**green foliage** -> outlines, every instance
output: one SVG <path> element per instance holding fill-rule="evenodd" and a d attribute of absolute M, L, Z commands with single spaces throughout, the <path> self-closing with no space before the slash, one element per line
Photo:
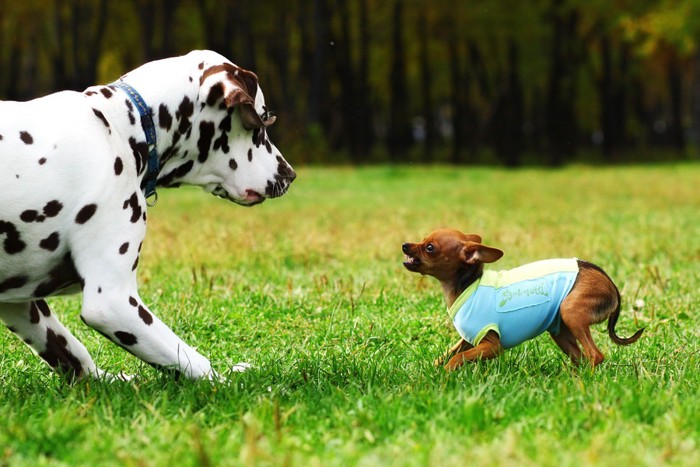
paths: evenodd
<path fill-rule="evenodd" d="M 617 162 L 621 151 L 652 145 L 675 145 L 682 159 L 684 130 L 698 125 L 700 110 L 682 104 L 700 93 L 700 80 L 692 81 L 700 34 L 700 4 L 695 0 L 608 1 L 604 0 L 543 0 L 526 2 L 513 0 L 391 0 L 265 0 L 257 2 L 206 0 L 70 0 L 27 0 L 20 2 L 0 0 L 0 98 L 23 101 L 61 89 L 81 90 L 98 82 L 107 83 L 143 62 L 210 47 L 258 74 L 269 105 L 281 116 L 277 131 L 279 147 L 291 147 L 308 138 L 320 150 L 301 156 L 305 161 L 345 163 L 397 161 L 421 152 L 421 160 L 440 161 L 442 153 L 451 151 L 453 163 L 470 163 L 478 152 L 496 151 L 495 162 L 516 166 L 523 152 L 532 150 L 541 164 L 547 151 L 574 153 L 577 147 L 601 146 L 600 137 L 610 144 L 602 148 L 606 160 Z M 424 120 L 431 138 L 415 141 L 411 129 Z M 604 49 L 610 52 L 609 77 L 601 63 Z M 394 5 L 403 5 L 400 24 L 395 24 Z M 398 28 L 402 47 L 391 39 Z M 400 98 L 390 98 L 397 87 L 402 90 Z M 388 144 L 396 132 L 400 144 Z M 396 76 L 392 77 L 392 63 L 397 63 Z M 660 135 L 656 124 L 669 130 Z M 669 85 L 684 82 L 673 92 Z"/>
<path fill-rule="evenodd" d="M 51 299 L 53 307 L 107 371 L 135 373 L 133 382 L 82 381 L 71 387 L 55 376 L 7 331 L 0 335 L 0 464 L 7 465 L 336 465 L 490 465 L 697 465 L 700 419 L 699 275 L 700 225 L 697 221 L 699 166 L 686 164 L 643 167 L 504 170 L 443 167 L 303 168 L 287 196 L 251 209 L 243 209 L 193 190 L 161 191 L 158 205 L 149 212 L 149 232 L 140 264 L 141 297 L 179 334 L 211 358 L 219 372 L 242 360 L 255 365 L 249 372 L 229 375 L 226 383 L 172 381 L 112 345 L 79 322 L 79 298 Z M 645 337 L 629 348 L 613 346 L 601 325 L 593 335 L 607 359 L 597 370 L 574 369 L 546 335 L 512 349 L 497 360 L 470 365 L 451 375 L 431 364 L 457 337 L 446 317 L 439 287 L 433 279 L 410 274 L 402 266 L 401 242 L 418 240 L 434 228 L 447 225 L 484 235 L 485 241 L 506 250 L 499 267 L 507 268 L 539 258 L 577 255 L 607 269 L 623 293 L 623 310 L 618 325 L 621 336 L 646 325 Z"/>

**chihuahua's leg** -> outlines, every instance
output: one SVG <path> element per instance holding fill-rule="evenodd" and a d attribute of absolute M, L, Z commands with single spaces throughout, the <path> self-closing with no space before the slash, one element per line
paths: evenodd
<path fill-rule="evenodd" d="M 445 368 L 448 371 L 454 371 L 463 365 L 465 361 L 473 361 L 483 359 L 489 359 L 497 356 L 501 353 L 502 348 L 498 334 L 494 331 L 489 331 L 478 345 L 468 350 L 459 353 L 450 359 Z"/>
<path fill-rule="evenodd" d="M 588 326 L 581 327 L 570 329 L 583 348 L 583 351 L 590 362 L 593 368 L 603 362 L 604 356 L 595 344 L 593 340 Z"/>
<path fill-rule="evenodd" d="M 570 300 L 571 294 L 562 302 L 560 309 L 562 320 L 562 324 L 566 326 L 581 345 L 584 353 L 593 368 L 598 365 L 604 360 L 604 356 L 598 348 L 592 338 L 589 325 L 598 321 L 591 319 L 591 314 L 590 307 L 585 306 L 585 304 L 579 303 L 575 300 Z"/>
<path fill-rule="evenodd" d="M 563 352 L 569 356 L 574 365 L 579 365 L 582 355 L 582 353 L 578 345 L 575 337 L 563 322 L 560 327 L 559 335 L 550 334 L 555 342 Z"/>
<path fill-rule="evenodd" d="M 575 283 L 569 294 L 560 305 L 560 312 L 562 321 L 580 343 L 584 353 L 590 362 L 591 366 L 595 367 L 603 361 L 604 357 L 593 341 L 590 330 L 590 325 L 602 322 L 617 308 L 619 303 L 617 289 L 604 272 L 595 266 L 584 262 L 579 263 L 580 270 Z"/>
<path fill-rule="evenodd" d="M 450 360 L 456 353 L 462 352 L 470 349 L 475 347 L 464 339 L 460 339 L 457 343 L 448 350 L 444 355 L 434 361 L 435 366 L 442 366 L 445 362 Z"/>

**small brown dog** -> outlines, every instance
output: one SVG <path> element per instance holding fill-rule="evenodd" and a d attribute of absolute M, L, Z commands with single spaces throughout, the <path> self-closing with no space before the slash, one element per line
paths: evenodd
<path fill-rule="evenodd" d="M 473 234 L 467 235 L 452 229 L 440 229 L 432 233 L 420 243 L 404 243 L 402 249 L 406 256 L 405 267 L 410 271 L 432 276 L 439 280 L 443 288 L 448 310 L 455 326 L 463 338 L 435 363 L 440 365 L 447 361 L 446 370 L 456 370 L 466 361 L 493 358 L 506 349 L 548 331 L 556 343 L 571 359 L 574 364 L 579 364 L 582 356 L 578 343 L 583 347 L 583 352 L 593 368 L 605 359 L 593 341 L 589 326 L 607 320 L 608 335 L 617 345 L 628 345 L 637 341 L 643 332 L 643 327 L 630 338 L 619 338 L 614 329 L 620 313 L 620 295 L 616 286 L 604 271 L 596 265 L 573 258 L 538 261 L 507 271 L 484 270 L 483 264 L 495 262 L 502 257 L 503 251 L 480 244 L 481 237 Z"/>

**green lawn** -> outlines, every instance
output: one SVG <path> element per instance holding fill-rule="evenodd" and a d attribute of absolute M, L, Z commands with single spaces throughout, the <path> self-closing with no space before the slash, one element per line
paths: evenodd
<path fill-rule="evenodd" d="M 52 306 L 108 372 L 126 371 L 137 376 L 132 382 L 83 381 L 71 387 L 54 375 L 9 332 L 0 332 L 0 465 L 332 465 L 577 465 L 700 465 L 700 186 L 700 164 L 642 167 L 503 170 L 441 167 L 303 168 L 287 196 L 247 210 L 190 189 L 161 191 L 158 206 L 149 210 L 149 231 L 140 264 L 141 296 L 176 332 L 211 358 L 219 372 L 241 360 L 255 367 L 223 384 L 171 380 L 106 341 L 79 321 L 79 298 L 52 299 Z M 627 337 L 639 326 L 647 326 L 643 338 L 631 347 L 614 347 L 601 324 L 593 335 L 607 359 L 597 370 L 575 369 L 546 335 L 506 352 L 500 359 L 466 366 L 450 375 L 431 364 L 455 339 L 436 280 L 404 271 L 400 246 L 404 241 L 417 241 L 434 228 L 446 226 L 482 234 L 484 241 L 507 252 L 497 266 L 503 269 L 546 257 L 577 256 L 605 267 L 623 294 L 623 307 L 617 333 Z"/>

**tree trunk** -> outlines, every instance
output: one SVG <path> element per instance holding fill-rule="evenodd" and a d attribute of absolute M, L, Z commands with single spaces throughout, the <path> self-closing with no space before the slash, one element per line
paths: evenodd
<path fill-rule="evenodd" d="M 403 5 L 402 0 L 395 0 L 393 5 L 392 24 L 392 49 L 390 79 L 390 100 L 388 146 L 390 153 L 390 159 L 395 162 L 400 161 L 402 154 L 411 142 L 411 124 L 409 112 L 406 76 L 406 69 L 405 46 L 403 38 Z"/>
<path fill-rule="evenodd" d="M 428 47 L 428 39 L 429 37 L 427 19 L 427 12 L 425 8 L 419 17 L 417 26 L 419 45 L 420 49 L 419 54 L 421 77 L 421 83 L 420 83 L 423 112 L 423 126 L 424 130 L 423 137 L 423 162 L 427 163 L 431 161 L 436 138 L 436 131 L 434 105 L 432 94 L 432 77 Z"/>
<path fill-rule="evenodd" d="M 693 98 L 692 115 L 693 127 L 695 138 L 695 144 L 700 147 L 700 48 L 696 53 L 694 67 L 694 80 L 692 84 L 693 88 Z"/>
<path fill-rule="evenodd" d="M 523 92 L 519 69 L 519 49 L 516 41 L 511 38 L 508 43 L 508 76 L 505 91 L 500 100 L 496 114 L 496 128 L 499 128 L 495 136 L 494 142 L 496 150 L 504 164 L 509 167 L 518 167 L 521 163 L 520 157 L 522 152 L 523 104 Z"/>
<path fill-rule="evenodd" d="M 671 115 L 669 131 L 670 130 L 671 145 L 678 151 L 682 153 L 685 149 L 685 141 L 684 130 L 682 122 L 682 75 L 680 67 L 679 59 L 674 52 L 669 60 L 667 71 L 669 83 Z"/>
<path fill-rule="evenodd" d="M 369 52 L 370 40 L 369 27 L 368 0 L 359 0 L 360 13 L 359 14 L 359 27 L 360 35 L 358 72 L 356 77 L 357 81 L 357 104 L 361 113 L 358 122 L 357 147 L 362 160 L 366 160 L 371 147 L 374 141 L 372 116 L 371 93 L 369 82 Z"/>
<path fill-rule="evenodd" d="M 331 41 L 329 28 L 330 14 L 325 0 L 314 0 L 312 22 L 314 34 L 313 43 L 315 47 L 310 43 L 306 45 L 312 50 L 311 61 L 311 69 L 309 95 L 309 121 L 313 124 L 320 124 L 324 129 L 328 129 L 330 116 L 328 115 L 329 79 L 327 67 L 328 57 L 328 48 Z"/>
<path fill-rule="evenodd" d="M 562 0 L 553 0 L 551 14 L 553 32 L 551 43 L 550 70 L 548 80 L 546 112 L 546 130 L 549 146 L 549 163 L 553 166 L 560 166 L 566 158 L 574 154 L 577 143 L 577 123 L 575 115 L 576 75 L 576 69 L 578 60 L 577 39 L 577 29 L 580 16 L 576 10 L 562 12 Z"/>
<path fill-rule="evenodd" d="M 601 128 L 603 135 L 601 149 L 605 160 L 613 162 L 618 160 L 618 153 L 627 144 L 627 97 L 629 49 L 624 43 L 618 48 L 614 47 L 609 35 L 605 33 L 601 38 L 600 45 L 602 61 L 602 70 L 599 82 L 599 88 L 601 123 Z M 616 50 L 618 54 L 617 66 L 615 65 L 614 54 Z"/>
<path fill-rule="evenodd" d="M 347 5 L 347 0 L 336 0 L 337 14 L 340 25 L 336 40 L 334 40 L 333 55 L 336 75 L 340 86 L 340 104 L 341 112 L 334 117 L 339 120 L 340 130 L 331 135 L 335 141 L 331 141 L 331 147 L 336 150 L 342 147 L 349 148 L 355 163 L 360 155 L 357 144 L 357 122 L 363 116 L 362 110 L 357 107 L 355 98 L 357 94 L 355 87 L 356 80 L 353 71 L 352 59 L 350 50 L 352 39 L 350 35 L 350 17 Z"/>

